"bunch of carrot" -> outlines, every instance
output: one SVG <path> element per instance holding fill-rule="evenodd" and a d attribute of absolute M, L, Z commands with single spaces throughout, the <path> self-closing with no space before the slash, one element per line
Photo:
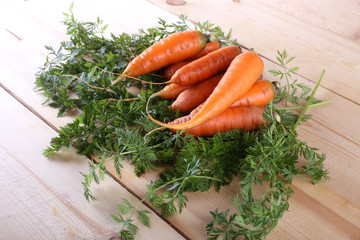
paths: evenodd
<path fill-rule="evenodd" d="M 264 107 L 275 97 L 275 89 L 273 84 L 267 80 L 260 79 L 264 69 L 264 65 L 260 56 L 253 51 L 243 52 L 235 45 L 221 46 L 218 41 L 210 42 L 208 37 L 196 30 L 190 30 L 173 34 L 150 47 L 130 62 L 124 72 L 113 84 L 125 77 L 136 77 L 157 70 L 166 68 L 163 76 L 168 80 L 163 83 L 167 84 L 162 90 L 154 94 L 150 98 L 157 96 L 166 99 L 174 99 L 171 109 L 187 115 L 168 123 L 160 122 L 148 114 L 148 118 L 161 126 L 173 130 L 185 130 L 184 133 L 196 136 L 210 136 L 216 133 L 230 130 L 236 128 L 251 131 L 259 128 L 264 121 L 263 116 Z"/>

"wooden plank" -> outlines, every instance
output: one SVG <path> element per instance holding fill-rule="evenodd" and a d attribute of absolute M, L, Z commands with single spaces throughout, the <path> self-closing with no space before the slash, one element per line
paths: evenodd
<path fill-rule="evenodd" d="M 88 203 L 83 195 L 82 177 L 79 172 L 88 173 L 87 157 L 76 155 L 74 147 L 54 155 L 49 159 L 42 156 L 42 152 L 49 142 L 57 133 L 2 89 L 0 87 L 0 111 L 4 117 L 0 118 L 0 170 L 0 192 L 2 196 L 0 203 L 1 211 L 0 239 L 107 239 L 116 236 L 119 226 L 111 217 L 110 214 L 118 215 L 117 204 L 121 202 L 122 196 L 135 205 L 139 200 L 110 177 L 106 177 L 101 186 L 92 186 L 93 194 L 99 200 Z M 139 238 L 146 239 L 158 239 L 159 235 L 164 239 L 183 239 L 183 237 L 153 212 L 149 217 L 156 228 L 150 228 L 144 227 L 139 230 Z M 139 209 L 149 209 L 143 205 Z M 136 218 L 135 223 L 141 225 Z"/>
<path fill-rule="evenodd" d="M 0 205 L 1 210 L 0 219 L 2 223 L 0 227 L 0 238 L 5 239 L 68 239 L 72 237 L 77 238 L 89 239 L 106 238 L 116 235 L 115 232 L 111 233 L 107 227 L 101 226 L 91 220 L 89 221 L 88 217 L 74 208 L 71 201 L 69 201 L 69 190 L 62 193 L 55 193 L 44 181 L 40 179 L 22 163 L 20 159 L 3 144 L 0 147 L 1 161 L 0 186 L 2 197 Z"/>
<path fill-rule="evenodd" d="M 168 13 L 158 8 L 154 8 L 152 3 L 142 0 L 123 1 L 103 0 L 100 7 L 93 8 L 92 2 L 96 5 L 100 4 L 96 1 L 78 0 L 74 1 L 68 0 L 52 2 L 44 0 L 32 0 L 25 3 L 21 1 L 15 1 L 10 4 L 18 10 L 26 10 L 35 19 L 39 18 L 41 15 L 42 23 L 63 33 L 65 29 L 61 22 L 64 18 L 63 13 L 69 13 L 69 8 L 72 3 L 74 3 L 73 11 L 76 18 L 82 21 L 96 21 L 97 17 L 99 17 L 103 20 L 104 24 L 108 24 L 108 29 L 104 36 L 109 36 L 109 33 L 120 33 L 124 32 L 131 33 L 137 33 L 141 29 L 146 29 L 157 25 L 159 18 L 165 14 L 167 20 L 174 22 L 179 18 L 176 16 Z M 148 9 L 153 11 L 149 14 Z M 136 15 L 136 19 L 134 19 L 134 15 Z M 8 16 L 7 17 L 13 18 L 14 17 Z"/>
<path fill-rule="evenodd" d="M 322 29 L 336 33 L 352 41 L 360 42 L 360 32 L 359 28 L 360 20 L 360 5 L 358 1 L 352 0 L 320 0 L 316 1 L 306 0 L 297 1 L 285 0 L 257 0 L 251 1 L 254 4 L 262 4 L 275 11 L 279 11 L 284 13 L 289 17 L 294 17 L 302 21 L 313 25 Z M 245 0 L 244 2 L 250 2 Z"/>
<path fill-rule="evenodd" d="M 360 43 L 349 40 L 329 31 L 321 29 L 283 13 L 268 7 L 268 6 L 251 1 L 242 1 L 238 2 L 228 1 L 187 0 L 185 5 L 179 6 L 172 6 L 161 0 L 149 0 L 160 7 L 177 15 L 184 14 L 190 19 L 195 22 L 201 22 L 208 21 L 221 27 L 226 33 L 232 28 L 233 38 L 237 39 L 239 43 L 247 48 L 252 48 L 266 58 L 272 61 L 276 61 L 276 50 L 281 50 L 286 49 L 291 56 L 298 56 L 297 64 L 300 68 L 299 75 L 311 81 L 315 81 L 322 70 L 325 69 L 328 77 L 326 81 L 322 82 L 322 86 L 341 96 L 358 104 L 360 103 L 360 83 L 357 79 L 357 76 L 360 71 Z M 356 24 L 359 29 L 360 22 Z"/>

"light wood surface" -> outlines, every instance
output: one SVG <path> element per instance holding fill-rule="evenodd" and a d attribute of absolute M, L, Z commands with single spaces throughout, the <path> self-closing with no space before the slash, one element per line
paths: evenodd
<path fill-rule="evenodd" d="M 328 156 L 324 166 L 330 171 L 331 180 L 314 185 L 298 177 L 291 186 L 295 191 L 290 201 L 290 208 L 267 239 L 360 239 L 360 84 L 358 80 L 360 71 L 360 45 L 359 40 L 360 18 L 360 6 L 357 1 L 317 1 L 315 5 L 310 1 L 245 1 L 186 0 L 184 5 L 178 6 L 168 5 L 165 0 L 101 1 L 77 0 L 74 7 L 75 16 L 79 19 L 93 21 L 99 16 L 109 25 L 108 32 L 119 33 L 123 32 L 136 33 L 138 29 L 155 26 L 159 17 L 171 22 L 178 20 L 178 15 L 185 14 L 191 23 L 202 22 L 208 20 L 227 31 L 231 28 L 234 36 L 245 49 L 254 48 L 263 58 L 265 65 L 264 79 L 276 80 L 266 71 L 276 67 L 276 50 L 287 49 L 289 54 L 296 57 L 295 64 L 301 68 L 296 78 L 312 87 L 323 68 L 327 71 L 317 94 L 318 98 L 331 101 L 328 105 L 309 110 L 314 118 L 299 127 L 299 138 L 318 148 Z M 156 177 L 157 172 L 151 172 L 140 178 L 134 175 L 132 166 L 125 163 L 122 179 L 118 178 L 109 161 L 107 165 L 114 179 L 109 177 L 99 185 L 93 185 L 93 191 L 99 200 L 87 203 L 83 195 L 81 172 L 86 172 L 88 159 L 75 153 L 73 148 L 59 152 L 49 159 L 42 156 L 42 152 L 60 127 L 73 120 L 78 113 L 72 113 L 61 118 L 56 117 L 57 111 L 41 103 L 46 99 L 33 90 L 36 72 L 45 59 L 46 53 L 44 45 L 58 46 L 59 42 L 66 39 L 62 13 L 66 12 L 72 1 L 18 0 L 14 1 L 0 1 L 0 72 L 0 175 L 0 192 L 3 196 L 0 201 L 0 239 L 109 239 L 115 235 L 118 227 L 109 214 L 117 214 L 117 205 L 123 197 L 135 203 L 146 194 L 146 184 Z M 205 225 L 211 221 L 210 210 L 233 208 L 232 199 L 239 189 L 236 179 L 232 185 L 222 189 L 220 193 L 212 192 L 188 194 L 189 204 L 183 213 L 165 221 L 155 213 L 151 214 L 152 227 L 139 229 L 138 239 L 206 239 Z M 154 210 L 144 205 L 143 209 Z"/>

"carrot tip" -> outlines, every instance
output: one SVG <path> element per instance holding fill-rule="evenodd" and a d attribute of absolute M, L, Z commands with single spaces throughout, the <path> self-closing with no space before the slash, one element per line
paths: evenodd
<path fill-rule="evenodd" d="M 166 128 L 163 127 L 160 127 L 153 129 L 146 134 L 145 133 L 143 140 L 144 138 L 145 143 L 146 142 L 146 138 L 151 134 L 156 131 L 162 130 Z"/>
<path fill-rule="evenodd" d="M 155 123 L 162 127 L 173 130 L 187 130 L 191 128 L 192 127 L 196 126 L 197 125 L 192 126 L 188 126 L 187 123 L 173 124 L 169 124 L 161 122 L 155 119 L 149 114 L 148 113 L 148 118 Z"/>
<path fill-rule="evenodd" d="M 113 86 L 120 81 L 126 76 L 123 75 L 121 75 L 110 85 Z"/>

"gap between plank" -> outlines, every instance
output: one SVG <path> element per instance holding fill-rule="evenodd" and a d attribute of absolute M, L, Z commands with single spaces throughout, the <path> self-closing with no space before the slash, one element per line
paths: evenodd
<path fill-rule="evenodd" d="M 31 112 L 51 128 L 57 132 L 58 133 L 60 132 L 58 128 L 46 119 L 38 112 L 30 106 L 19 97 L 2 83 L 0 81 L 0 87 L 3 89 L 17 101 Z M 148 208 L 152 210 L 152 212 L 162 219 L 164 221 L 172 228 L 183 237 L 188 240 L 192 239 L 190 238 L 183 232 L 177 227 L 174 225 L 168 220 L 163 218 L 159 212 L 150 204 L 145 201 L 141 203 L 146 206 Z M 117 179 L 115 175 L 111 174 L 108 170 L 108 174 L 118 183 L 132 195 L 135 197 L 140 201 L 144 198 L 139 195 L 137 194 L 123 183 L 120 179 Z M 88 160 L 95 162 L 97 162 L 97 161 L 94 156 L 87 155 Z M 77 147 L 73 144 L 71 145 L 75 148 Z"/>

